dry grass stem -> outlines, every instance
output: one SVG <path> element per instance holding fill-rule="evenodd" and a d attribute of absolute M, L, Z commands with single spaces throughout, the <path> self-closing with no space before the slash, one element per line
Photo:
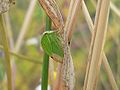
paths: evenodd
<path fill-rule="evenodd" d="M 110 1 L 110 6 L 112 11 L 120 18 L 120 10 L 111 2 Z"/>
<path fill-rule="evenodd" d="M 120 10 L 116 7 L 112 1 L 110 1 L 110 7 L 113 12 L 120 18 Z M 96 1 L 95 0 L 91 0 L 91 1 L 94 6 L 95 8 L 96 6 Z"/>
<path fill-rule="evenodd" d="M 118 88 L 114 78 L 114 76 L 111 69 L 106 56 L 105 57 L 105 53 L 103 51 L 102 58 L 102 59 L 105 70 L 106 71 L 110 82 L 113 89 L 114 90 L 118 90 Z M 88 11 L 86 6 L 83 0 L 82 3 L 82 9 L 85 16 L 85 18 L 88 24 L 90 30 L 93 35 L 94 30 L 93 32 L 93 23 Z"/>
<path fill-rule="evenodd" d="M 64 35 L 65 45 L 64 52 L 65 52 L 64 56 L 65 58 L 62 65 L 60 63 L 58 67 L 59 67 L 58 70 L 59 68 L 58 74 L 59 74 L 57 78 L 60 82 L 59 83 L 55 89 L 56 90 L 67 90 L 69 88 L 71 90 L 73 90 L 74 84 L 74 69 L 72 59 L 70 52 L 70 49 L 68 45 L 68 37 L 69 35 L 68 34 L 72 31 L 70 30 L 72 25 L 75 18 L 76 12 L 78 8 L 78 5 L 80 5 L 80 1 L 82 0 L 75 0 L 77 1 L 71 0 L 69 10 L 68 16 L 66 22 L 64 29 Z M 66 75 L 67 75 L 69 79 L 67 82 L 66 79 Z M 59 72 L 62 71 L 61 73 Z M 61 80 L 60 78 L 61 76 Z M 62 82 L 62 86 L 61 84 Z M 68 62 L 69 61 L 71 62 Z M 72 76 L 69 76 L 70 75 Z"/>
<path fill-rule="evenodd" d="M 89 54 L 88 59 L 89 60 L 87 64 L 86 75 L 85 76 L 84 85 L 83 89 L 85 90 L 85 89 L 87 86 L 88 75 L 90 70 L 91 59 L 89 58 L 91 58 L 92 50 L 93 46 L 92 48 L 94 42 L 94 38 L 93 38 L 92 38 L 90 48 L 89 52 L 90 50 Z M 98 2 L 98 6 L 96 12 L 97 10 L 96 15 L 95 25 L 97 25 L 97 21 L 100 10 L 101 4 L 102 1 L 99 0 Z M 93 37 L 95 37 L 94 36 L 94 32 L 92 36 Z M 89 19 L 88 18 L 88 20 L 89 20 Z M 92 26 L 92 25 L 91 24 L 91 26 Z"/>
<path fill-rule="evenodd" d="M 67 30 L 68 34 L 67 32 L 68 42 L 71 40 L 74 28 L 73 30 L 73 28 L 75 25 L 77 21 L 77 19 L 78 11 L 81 5 L 81 1 L 83 0 L 76 0 L 74 3 L 73 7 L 72 5 L 72 10 L 68 15 L 68 17 L 72 17 L 70 19 L 71 20 L 66 21 L 70 23 L 69 24 L 65 23 L 67 24 L 67 28 L 68 32 Z M 68 18 L 68 19 L 69 19 L 69 18 Z"/>
<path fill-rule="evenodd" d="M 16 42 L 14 51 L 16 52 L 20 52 L 19 51 L 23 42 L 23 40 L 28 30 L 29 25 L 32 19 L 33 12 L 36 4 L 37 0 L 31 0 L 27 13 L 25 17 L 25 20 L 24 21 L 21 29 L 17 40 Z"/>
<path fill-rule="evenodd" d="M 62 72 L 63 74 L 62 69 L 62 64 L 60 62 L 58 65 L 57 75 L 55 83 L 54 88 L 53 90 L 61 90 L 65 87 L 62 86 L 63 81 L 62 78 Z M 69 24 L 70 18 L 71 18 L 70 13 L 72 12 L 72 8 L 74 4 L 74 0 L 71 0 L 69 8 L 68 16 L 69 15 L 67 18 L 66 23 L 64 29 L 64 31 L 65 33 Z"/>
<path fill-rule="evenodd" d="M 100 68 L 102 59 L 101 58 L 102 51 L 104 46 L 105 39 L 107 30 L 107 26 L 109 14 L 109 6 L 110 2 L 109 0 L 103 1 L 105 0 L 99 0 L 98 3 L 97 11 L 95 19 L 95 24 L 94 31 L 95 29 L 94 33 L 91 43 L 91 47 L 89 55 L 89 59 L 88 63 L 89 62 L 88 64 L 89 70 L 87 70 L 86 77 L 88 79 L 84 79 L 86 80 L 85 83 L 84 90 L 95 90 L 97 85 L 97 81 Z"/>

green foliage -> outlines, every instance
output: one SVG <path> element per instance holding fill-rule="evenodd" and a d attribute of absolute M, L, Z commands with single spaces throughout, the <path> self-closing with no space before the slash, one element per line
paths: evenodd
<path fill-rule="evenodd" d="M 59 35 L 54 31 L 46 31 L 43 35 L 41 39 L 41 44 L 44 51 L 45 52 L 50 56 L 54 56 L 52 55 L 57 56 L 58 56 L 62 58 L 64 57 L 64 52 L 62 46 L 61 40 Z"/>

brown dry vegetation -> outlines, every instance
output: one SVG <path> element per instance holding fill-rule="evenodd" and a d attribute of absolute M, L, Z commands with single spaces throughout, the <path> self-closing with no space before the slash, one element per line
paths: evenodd
<path fill-rule="evenodd" d="M 57 29 L 62 29 L 66 33 L 61 33 L 65 38 L 65 42 L 69 42 L 64 46 L 64 48 L 68 46 L 68 54 L 64 56 L 72 60 L 68 61 L 63 61 L 64 65 L 50 59 L 49 62 L 49 76 L 48 83 L 53 90 L 120 90 L 120 56 L 119 58 L 120 52 L 120 25 L 119 27 L 120 19 L 120 11 L 119 6 L 120 0 L 85 0 L 87 1 L 81 0 L 55 0 L 58 7 L 59 12 L 62 16 L 63 20 L 61 20 L 61 15 L 57 20 L 51 19 L 53 23 L 52 28 L 55 29 L 55 20 L 58 26 L 60 19 L 62 22 L 61 27 L 57 26 Z M 40 5 L 37 0 L 16 0 L 16 5 L 11 6 L 11 9 L 7 12 L 3 14 L 0 14 L 0 50 L 1 48 L 0 55 L 0 90 L 6 90 L 8 87 L 8 90 L 34 90 L 41 83 L 40 81 L 42 73 L 43 59 L 43 51 L 40 44 L 40 38 L 45 29 L 45 22 L 46 24 L 45 17 L 46 11 Z M 75 72 L 75 86 L 74 84 L 72 74 L 67 83 L 71 82 L 66 89 L 62 84 L 67 82 L 62 81 L 61 77 L 65 72 L 62 67 L 66 70 L 68 70 L 68 73 L 73 74 L 72 61 L 73 61 Z M 57 9 L 54 6 L 53 9 Z M 65 74 L 64 77 L 68 77 Z M 5 78 L 5 73 L 7 77 Z M 8 79 L 8 84 L 6 83 Z M 70 46 L 67 44 L 70 43 Z"/>

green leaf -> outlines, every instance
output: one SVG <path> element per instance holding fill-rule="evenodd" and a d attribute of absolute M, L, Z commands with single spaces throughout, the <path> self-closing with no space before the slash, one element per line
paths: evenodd
<path fill-rule="evenodd" d="M 50 38 L 52 43 L 51 42 L 52 46 L 52 50 L 53 54 L 56 54 L 63 58 L 64 56 L 64 54 L 61 41 L 60 36 L 56 34 L 58 33 L 54 32 L 50 34 Z"/>
<path fill-rule="evenodd" d="M 63 50 L 60 36 L 54 31 L 46 31 L 43 35 L 41 39 L 41 44 L 44 51 L 50 56 L 58 56 L 59 59 L 60 57 L 63 58 L 64 57 L 64 53 Z"/>
<path fill-rule="evenodd" d="M 47 30 L 43 35 L 41 39 L 41 44 L 44 51 L 46 53 L 51 56 L 52 54 L 52 49 L 51 42 L 49 38 L 49 33 L 48 35 Z M 48 32 L 50 32 L 49 30 Z"/>

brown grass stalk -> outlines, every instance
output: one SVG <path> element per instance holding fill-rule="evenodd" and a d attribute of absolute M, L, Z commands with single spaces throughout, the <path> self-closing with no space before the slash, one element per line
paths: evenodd
<path fill-rule="evenodd" d="M 90 60 L 92 52 L 92 51 L 94 40 L 94 38 L 93 39 L 92 37 L 91 43 L 90 48 L 89 52 L 90 50 L 89 54 L 88 59 L 89 60 L 87 66 L 85 78 L 84 82 L 84 86 L 83 89 L 85 90 L 85 89 L 87 86 L 88 75 L 90 70 L 91 58 Z M 99 17 L 99 15 L 98 17 L 100 10 L 101 6 L 101 2 L 103 2 L 99 0 L 98 3 L 98 5 L 96 15 L 95 25 L 97 26 L 98 22 L 97 22 Z M 95 37 L 94 36 L 94 32 L 92 36 L 93 37 Z M 88 18 L 88 20 L 89 20 L 89 19 Z"/>
<path fill-rule="evenodd" d="M 79 6 L 81 2 L 81 0 L 75 0 L 77 1 L 71 0 L 69 8 L 68 16 L 66 22 L 64 29 L 65 30 L 65 34 L 67 38 L 70 37 L 69 40 L 71 39 L 72 33 L 71 34 L 72 30 L 71 28 L 73 27 L 73 23 L 76 17 L 76 11 L 77 11 Z M 61 69 L 62 65 L 60 63 L 58 66 L 57 78 L 56 82 L 57 81 L 55 84 L 54 90 L 60 90 L 61 88 L 61 78 L 60 80 L 61 74 Z"/>
<path fill-rule="evenodd" d="M 68 15 L 65 26 L 65 30 L 67 30 L 66 33 L 67 31 L 66 37 L 68 37 L 68 43 L 70 41 L 73 33 L 74 28 L 73 30 L 74 25 L 75 27 L 77 15 L 78 14 L 77 11 L 79 10 L 81 3 L 82 0 L 77 0 L 75 1 L 71 0 L 71 2 Z"/>
<path fill-rule="evenodd" d="M 27 13 L 25 17 L 25 19 L 23 23 L 22 27 L 20 31 L 20 33 L 16 42 L 15 49 L 14 50 L 15 52 L 19 52 L 20 49 L 23 42 L 23 40 L 28 30 L 29 25 L 32 19 L 33 12 L 36 4 L 37 0 L 31 0 Z"/>
<path fill-rule="evenodd" d="M 95 24 L 94 31 L 95 29 L 91 43 L 91 47 L 89 55 L 89 60 L 90 64 L 88 63 L 89 70 L 88 70 L 86 74 L 87 74 L 86 77 L 88 79 L 84 79 L 86 80 L 85 83 L 84 90 L 95 90 L 97 85 L 97 81 L 100 68 L 102 59 L 101 58 L 102 51 L 104 46 L 105 39 L 107 30 L 108 17 L 109 13 L 109 7 L 110 1 L 108 0 L 99 0 L 98 2 L 98 6 L 95 20 Z"/>
<path fill-rule="evenodd" d="M 62 74 L 61 68 L 62 70 L 62 64 L 60 62 L 58 65 L 57 71 L 57 75 L 56 79 L 54 83 L 55 83 L 53 90 L 61 90 L 62 86 L 61 84 L 62 82 L 61 78 Z M 68 16 L 69 15 L 67 18 L 65 28 L 64 26 L 65 29 L 63 30 L 66 30 L 68 26 L 70 19 L 71 18 L 70 13 L 72 13 L 72 9 L 74 4 L 74 0 L 71 0 L 69 8 Z"/>
<path fill-rule="evenodd" d="M 110 7 L 113 12 L 120 18 L 120 11 L 111 0 L 110 3 Z M 95 0 L 91 0 L 91 1 L 95 8 L 96 8 L 96 1 Z"/>
<path fill-rule="evenodd" d="M 110 1 L 110 6 L 112 11 L 120 18 L 120 10 L 111 2 Z"/>
<path fill-rule="evenodd" d="M 68 34 L 67 32 L 68 42 L 71 40 L 73 32 L 74 29 L 73 29 L 75 25 L 77 22 L 78 10 L 80 9 L 81 3 L 82 0 L 76 0 L 76 2 L 74 2 L 74 4 L 72 12 L 71 12 L 67 15 L 71 16 L 70 21 L 66 21 L 70 23 L 68 24 L 66 23 L 67 28 L 68 32 L 67 30 Z"/>
<path fill-rule="evenodd" d="M 118 88 L 114 78 L 114 76 L 111 69 L 106 56 L 105 57 L 105 53 L 103 51 L 102 58 L 102 59 L 105 70 L 106 71 L 111 85 L 113 89 L 114 90 L 118 90 Z M 85 16 L 86 21 L 87 21 L 89 28 L 93 36 L 93 23 L 88 11 L 86 6 L 83 0 L 82 3 L 82 9 Z"/>

